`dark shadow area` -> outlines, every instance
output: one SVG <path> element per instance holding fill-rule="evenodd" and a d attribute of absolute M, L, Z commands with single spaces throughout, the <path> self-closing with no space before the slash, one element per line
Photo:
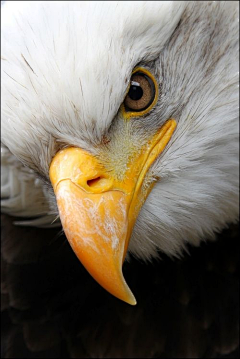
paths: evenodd
<path fill-rule="evenodd" d="M 239 229 L 236 224 L 219 234 L 216 241 L 203 243 L 200 248 L 189 248 L 189 253 L 181 260 L 172 260 L 161 254 L 162 260 L 154 260 L 152 264 L 144 264 L 132 258 L 131 262 L 124 265 L 124 275 L 138 302 L 137 306 L 132 307 L 111 296 L 92 279 L 75 256 L 64 236 L 58 237 L 58 230 L 49 230 L 17 227 L 12 224 L 12 218 L 2 215 L 2 358 L 182 358 L 239 358 L 238 348 L 239 300 L 238 253 Z"/>

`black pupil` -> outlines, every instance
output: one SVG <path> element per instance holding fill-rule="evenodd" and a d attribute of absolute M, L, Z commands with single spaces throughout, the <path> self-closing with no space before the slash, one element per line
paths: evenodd
<path fill-rule="evenodd" d="M 132 100 L 136 101 L 141 99 L 143 95 L 143 91 L 141 87 L 140 86 L 132 85 L 131 85 L 129 90 L 128 95 Z"/>

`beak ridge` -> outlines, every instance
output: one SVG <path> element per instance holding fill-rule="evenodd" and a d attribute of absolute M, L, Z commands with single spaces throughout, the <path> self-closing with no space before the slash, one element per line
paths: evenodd
<path fill-rule="evenodd" d="M 122 273 L 122 265 L 126 238 L 128 234 L 127 203 L 127 199 L 125 194 L 119 191 L 109 191 L 99 194 L 89 194 L 69 180 L 59 182 L 55 192 L 63 228 L 70 244 L 79 259 L 95 280 L 109 292 L 120 299 L 130 304 L 135 305 L 136 301 L 132 293 L 127 285 Z"/>

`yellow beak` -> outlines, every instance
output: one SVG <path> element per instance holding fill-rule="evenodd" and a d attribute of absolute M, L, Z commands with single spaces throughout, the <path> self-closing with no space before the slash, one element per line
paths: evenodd
<path fill-rule="evenodd" d="M 138 214 L 154 183 L 146 187 L 142 186 L 145 176 L 149 168 L 166 146 L 175 130 L 176 121 L 172 119 L 167 121 L 149 143 L 142 148 L 128 164 L 123 180 L 119 181 L 114 174 L 108 172 L 102 163 L 94 156 L 78 148 L 67 148 L 59 151 L 53 159 L 50 168 L 50 179 L 53 186 L 57 201 L 60 217 L 66 237 L 80 261 L 99 284 L 116 297 L 132 305 L 136 305 L 136 301 L 125 281 L 122 272 L 122 266 L 127 250 L 130 237 Z"/>

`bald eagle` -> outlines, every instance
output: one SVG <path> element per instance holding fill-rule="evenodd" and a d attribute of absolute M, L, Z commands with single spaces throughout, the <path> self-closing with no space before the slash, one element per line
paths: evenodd
<path fill-rule="evenodd" d="M 74 252 L 92 277 L 114 296 L 132 305 L 136 304 L 135 298 L 125 281 L 122 272 L 122 264 L 129 255 L 148 261 L 159 256 L 160 252 L 178 258 L 190 244 L 198 247 L 202 239 L 211 238 L 229 224 L 237 220 L 239 211 L 238 180 L 238 2 L 199 2 L 165 1 L 157 2 L 44 2 L 6 2 L 2 14 L 2 136 L 3 213 L 30 218 L 24 224 L 40 226 L 51 226 L 59 216 L 64 232 Z"/>

